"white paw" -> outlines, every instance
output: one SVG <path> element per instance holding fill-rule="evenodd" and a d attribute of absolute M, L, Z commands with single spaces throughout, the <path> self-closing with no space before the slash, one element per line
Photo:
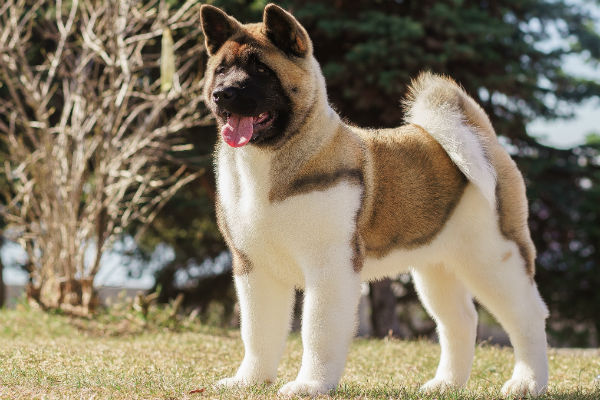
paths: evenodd
<path fill-rule="evenodd" d="M 425 393 L 443 393 L 449 390 L 454 390 L 458 387 L 445 379 L 439 378 L 434 378 L 425 383 L 419 390 Z"/>
<path fill-rule="evenodd" d="M 237 375 L 232 377 L 226 378 L 220 380 L 215 384 L 217 387 L 226 388 L 243 387 L 250 386 L 256 384 L 262 383 L 263 381 L 253 378 L 238 376 Z"/>
<path fill-rule="evenodd" d="M 533 396 L 537 396 L 543 394 L 546 390 L 546 385 L 540 384 L 534 379 L 530 377 L 513 377 L 504 384 L 501 392 L 504 397 L 509 397 L 511 396 L 520 398 L 528 395 Z"/>
<path fill-rule="evenodd" d="M 216 382 L 215 387 L 225 388 L 241 387 L 249 385 L 242 379 L 235 376 L 233 377 L 225 378 L 220 380 Z"/>
<path fill-rule="evenodd" d="M 290 397 L 300 395 L 308 395 L 312 397 L 327 393 L 334 388 L 327 384 L 316 381 L 306 381 L 297 380 L 284 384 L 278 392 L 279 395 Z"/>

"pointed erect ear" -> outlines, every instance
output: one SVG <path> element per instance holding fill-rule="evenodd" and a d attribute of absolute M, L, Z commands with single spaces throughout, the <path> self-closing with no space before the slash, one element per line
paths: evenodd
<path fill-rule="evenodd" d="M 268 38 L 280 49 L 289 55 L 300 57 L 304 57 L 312 52 L 312 44 L 306 31 L 296 19 L 291 14 L 274 4 L 269 4 L 264 8 L 263 20 L 264 28 Z"/>
<path fill-rule="evenodd" d="M 241 24 L 236 20 L 228 15 L 220 9 L 210 5 L 202 5 L 200 10 L 201 16 L 201 23 L 205 38 L 205 46 L 209 55 L 214 55 L 227 40 L 241 28 Z"/>

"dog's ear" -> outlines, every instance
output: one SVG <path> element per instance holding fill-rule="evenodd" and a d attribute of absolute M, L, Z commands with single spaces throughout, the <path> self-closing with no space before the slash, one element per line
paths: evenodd
<path fill-rule="evenodd" d="M 263 17 L 263 22 L 266 35 L 277 47 L 287 54 L 299 57 L 304 57 L 308 55 L 312 52 L 312 43 L 304 27 L 289 13 L 278 6 L 272 3 L 265 6 Z"/>
<path fill-rule="evenodd" d="M 201 16 L 201 23 L 205 39 L 205 46 L 209 55 L 214 55 L 227 40 L 241 28 L 241 24 L 236 20 L 218 8 L 207 4 L 201 6 L 200 12 Z"/>

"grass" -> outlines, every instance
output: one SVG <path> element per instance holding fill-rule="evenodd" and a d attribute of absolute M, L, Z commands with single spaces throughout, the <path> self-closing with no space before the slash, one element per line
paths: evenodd
<path fill-rule="evenodd" d="M 238 331 L 205 326 L 192 319 L 156 323 L 159 311 L 146 317 L 122 312 L 118 315 L 104 314 L 95 320 L 74 319 L 61 315 L 44 313 L 21 306 L 18 310 L 0 310 L 0 399 L 52 399 L 56 398 L 89 399 L 266 399 L 276 397 L 276 391 L 285 382 L 293 379 L 299 368 L 302 348 L 298 335 L 291 335 L 279 371 L 279 380 L 273 386 L 258 386 L 247 389 L 221 390 L 211 387 L 216 380 L 233 374 L 244 353 Z M 485 345 L 478 345 L 471 378 L 466 390 L 440 395 L 422 396 L 417 390 L 420 385 L 433 376 L 439 354 L 439 345 L 426 341 L 376 340 L 357 339 L 352 345 L 344 375 L 337 392 L 319 398 L 348 399 L 499 399 L 500 385 L 510 377 L 513 358 L 511 349 Z M 600 351 L 553 350 L 549 352 L 551 373 L 549 392 L 541 399 L 600 399 Z"/>

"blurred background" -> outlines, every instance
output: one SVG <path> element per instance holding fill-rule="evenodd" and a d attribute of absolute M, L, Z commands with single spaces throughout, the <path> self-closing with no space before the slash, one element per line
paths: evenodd
<path fill-rule="evenodd" d="M 230 258 L 214 220 L 214 182 L 211 153 L 217 136 L 215 126 L 200 98 L 205 59 L 196 2 L 183 0 L 127 2 L 73 1 L 56 2 L 11 0 L 0 7 L 0 208 L 2 233 L 0 297 L 8 307 L 20 296 L 46 309 L 60 309 L 78 315 L 90 315 L 123 287 L 132 295 L 139 290 L 158 294 L 158 301 L 167 302 L 180 295 L 184 309 L 193 310 L 206 322 L 235 327 L 237 319 Z M 530 207 L 530 228 L 538 251 L 536 281 L 550 309 L 549 332 L 552 346 L 599 346 L 600 333 L 600 2 L 577 0 L 484 1 L 336 0 L 279 2 L 307 28 L 328 84 L 330 101 L 345 120 L 364 127 L 389 127 L 403 124 L 400 102 L 412 77 L 425 69 L 452 76 L 486 109 L 501 140 L 525 175 Z M 435 337 L 434 326 L 419 304 L 408 275 L 364 285 L 359 334 L 380 337 Z M 266 1 L 221 0 L 212 2 L 243 22 L 259 21 Z M 506 343 L 506 337 L 483 310 L 479 339 Z"/>

